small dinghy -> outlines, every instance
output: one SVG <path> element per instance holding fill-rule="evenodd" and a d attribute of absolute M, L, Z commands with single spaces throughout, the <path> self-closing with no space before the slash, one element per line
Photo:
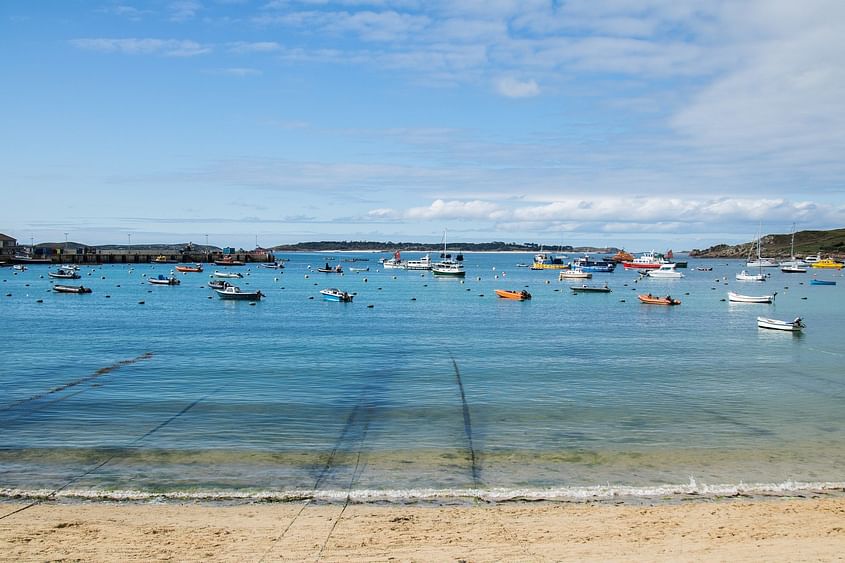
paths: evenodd
<path fill-rule="evenodd" d="M 682 301 L 672 298 L 668 295 L 664 297 L 654 296 L 650 294 L 642 294 L 638 295 L 639 300 L 643 303 L 647 304 L 664 305 L 680 305 Z"/>
<path fill-rule="evenodd" d="M 203 268 L 200 264 L 196 264 L 192 266 L 188 265 L 179 265 L 175 266 L 175 270 L 179 272 L 187 273 L 192 272 L 203 272 Z"/>
<path fill-rule="evenodd" d="M 777 292 L 772 295 L 753 296 L 738 294 L 734 292 L 728 292 L 728 298 L 730 302 L 751 303 L 773 303 L 776 296 Z"/>
<path fill-rule="evenodd" d="M 61 268 L 54 272 L 48 272 L 48 276 L 52 278 L 65 279 L 79 279 L 81 276 L 74 269 L 66 268 Z"/>
<path fill-rule="evenodd" d="M 81 285 L 79 286 L 74 286 L 58 285 L 58 284 L 53 286 L 53 290 L 60 293 L 68 293 L 83 294 L 92 293 L 91 288 L 88 288 Z"/>
<path fill-rule="evenodd" d="M 820 285 L 829 286 L 836 285 L 836 281 L 822 280 L 817 279 L 813 279 L 811 280 L 810 281 L 810 285 Z"/>
<path fill-rule="evenodd" d="M 340 290 L 336 288 L 327 288 L 320 291 L 320 292 L 324 300 L 338 302 L 352 302 L 354 296 L 344 291 Z"/>
<path fill-rule="evenodd" d="M 178 285 L 182 282 L 176 278 L 172 276 L 166 277 L 160 274 L 154 278 L 148 278 L 148 283 L 156 285 Z"/>
<path fill-rule="evenodd" d="M 242 274 L 238 272 L 228 272 L 214 271 L 213 276 L 219 278 L 229 278 L 233 279 L 238 278 L 243 278 Z"/>
<path fill-rule="evenodd" d="M 571 286 L 570 289 L 574 292 L 585 292 L 604 293 L 608 293 L 612 291 L 606 283 L 604 286 L 591 286 L 584 284 L 580 286 Z"/>
<path fill-rule="evenodd" d="M 757 317 L 757 323 L 759 328 L 795 332 L 800 332 L 805 326 L 799 316 L 792 321 L 786 321 L 762 317 Z"/>
<path fill-rule="evenodd" d="M 512 290 L 496 289 L 494 290 L 498 297 L 502 298 L 522 301 L 526 300 L 531 299 L 531 295 L 528 291 L 524 290 Z"/>
<path fill-rule="evenodd" d="M 232 300 L 239 300 L 258 301 L 265 295 L 260 290 L 256 291 L 243 291 L 237 286 L 230 285 L 222 289 L 217 289 L 215 290 L 221 299 Z"/>

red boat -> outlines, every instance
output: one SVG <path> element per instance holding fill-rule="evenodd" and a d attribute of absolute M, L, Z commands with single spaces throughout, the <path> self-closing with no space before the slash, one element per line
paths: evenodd
<path fill-rule="evenodd" d="M 220 260 L 215 260 L 214 264 L 221 266 L 243 266 L 245 262 L 237 260 L 230 257 L 226 257 Z"/>
<path fill-rule="evenodd" d="M 623 261 L 623 267 L 626 269 L 657 269 L 667 261 L 652 251 L 645 253 L 641 256 L 629 261 Z"/>
<path fill-rule="evenodd" d="M 668 295 L 664 297 L 654 296 L 649 293 L 644 295 L 642 294 L 638 295 L 639 300 L 643 303 L 647 304 L 664 305 L 680 305 L 681 301 L 670 297 Z"/>
<path fill-rule="evenodd" d="M 175 266 L 175 270 L 179 272 L 203 272 L 203 268 L 199 263 L 194 266 L 186 266 L 178 265 L 180 266 Z"/>

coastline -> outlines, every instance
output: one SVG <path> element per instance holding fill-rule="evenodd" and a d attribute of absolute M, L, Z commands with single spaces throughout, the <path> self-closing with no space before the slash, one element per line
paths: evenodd
<path fill-rule="evenodd" d="M 216 504 L 124 503 L 37 504 L 0 520 L 0 548 L 10 560 L 80 559 L 91 561 L 131 560 L 367 560 L 609 560 L 836 560 L 845 552 L 845 498 L 696 499 L 678 504 L 542 503 L 521 502 L 454 506 L 290 503 L 220 505 Z M 26 505 L 21 503 L 2 503 L 0 517 Z"/>

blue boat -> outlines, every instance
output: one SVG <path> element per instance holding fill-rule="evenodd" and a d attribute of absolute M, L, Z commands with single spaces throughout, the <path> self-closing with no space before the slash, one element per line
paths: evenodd
<path fill-rule="evenodd" d="M 571 269 L 579 269 L 584 272 L 601 273 L 608 273 L 613 272 L 616 266 L 615 262 L 603 260 L 594 260 L 586 254 L 585 256 L 575 259 L 571 264 Z"/>
<path fill-rule="evenodd" d="M 836 285 L 836 281 L 820 280 L 816 279 L 812 279 L 811 281 L 810 279 L 810 285 Z"/>
<path fill-rule="evenodd" d="M 324 300 L 330 301 L 341 302 L 352 302 L 353 296 L 346 292 L 335 288 L 328 288 L 320 291 L 322 295 Z"/>

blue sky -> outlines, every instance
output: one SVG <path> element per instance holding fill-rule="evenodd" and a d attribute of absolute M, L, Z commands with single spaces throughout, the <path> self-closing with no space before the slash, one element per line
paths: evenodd
<path fill-rule="evenodd" d="M 311 240 L 389 240 L 438 242 L 448 227 L 450 240 L 612 245 L 634 249 L 700 247 L 752 239 L 759 226 L 766 232 L 845 227 L 845 33 L 845 3 L 827 0 L 691 1 L 682 0 L 536 1 L 303 0 L 7 1 L 0 3 L 0 60 L 3 70 L 0 230 L 24 242 L 73 240 L 90 244 L 195 241 L 249 247 Z"/>

